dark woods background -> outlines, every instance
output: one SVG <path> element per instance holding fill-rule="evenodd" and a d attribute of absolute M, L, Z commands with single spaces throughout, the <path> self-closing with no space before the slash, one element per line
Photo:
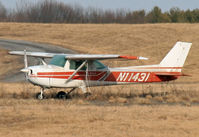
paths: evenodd
<path fill-rule="evenodd" d="M 171 23 L 169 22 L 176 23 L 194 23 L 199 22 L 199 9 L 189 10 L 184 11 L 176 7 L 172 8 L 166 12 L 162 12 L 160 8 L 156 6 L 151 11 L 147 12 L 144 10 L 132 11 L 124 9 L 110 10 L 105 10 L 93 8 L 84 8 L 79 5 L 73 5 L 67 4 L 60 2 L 55 1 L 57 0 L 42 0 L 37 3 L 33 3 L 22 1 L 16 4 L 16 9 L 6 9 L 4 5 L 0 1 L 0 22 L 25 22 L 48 23 L 123 23 L 127 24 L 148 23 Z"/>

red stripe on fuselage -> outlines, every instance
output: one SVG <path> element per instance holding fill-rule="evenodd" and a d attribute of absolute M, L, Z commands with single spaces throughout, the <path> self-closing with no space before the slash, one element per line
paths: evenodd
<path fill-rule="evenodd" d="M 139 68 L 139 67 L 135 69 L 182 69 L 182 67 L 141 67 Z"/>
<path fill-rule="evenodd" d="M 52 78 L 63 79 L 67 79 L 75 72 L 38 72 L 37 75 L 32 75 L 31 77 L 47 78 Z M 105 71 L 91 71 L 86 75 L 88 75 L 88 79 L 91 80 L 98 80 L 102 77 L 108 72 Z M 85 80 L 86 74 L 86 72 L 79 72 L 71 79 L 81 80 Z"/>
<path fill-rule="evenodd" d="M 157 82 L 168 81 L 173 80 L 178 78 L 178 76 L 182 73 L 178 72 L 163 72 L 166 74 L 173 74 L 169 76 L 170 75 L 164 76 L 159 76 L 155 74 L 159 72 L 112 72 L 105 80 L 105 81 L 109 81 L 124 82 Z M 162 73 L 161 71 L 160 73 Z"/>
<path fill-rule="evenodd" d="M 37 75 L 54 75 L 52 76 L 57 75 L 69 75 L 69 76 L 73 74 L 75 72 L 38 72 Z M 100 73 L 107 72 L 105 71 L 90 71 L 89 70 L 88 75 L 99 75 Z M 76 75 L 86 75 L 86 72 L 84 71 L 80 72 L 77 72 Z"/>
<path fill-rule="evenodd" d="M 109 82 L 159 82 L 173 80 L 178 78 L 178 76 L 182 73 L 178 72 L 132 72 L 126 71 L 128 72 L 111 72 L 108 76 L 104 81 Z M 47 78 L 52 78 L 63 79 L 67 79 L 74 73 L 72 72 L 38 72 L 38 75 L 33 75 L 30 77 Z M 108 72 L 104 71 L 91 71 L 89 72 L 88 73 L 88 80 L 98 81 L 99 80 Z M 71 79 L 76 80 L 86 80 L 86 72 L 79 72 Z M 167 75 L 168 76 L 159 76 L 155 73 L 158 73 L 171 74 L 171 76 Z"/>

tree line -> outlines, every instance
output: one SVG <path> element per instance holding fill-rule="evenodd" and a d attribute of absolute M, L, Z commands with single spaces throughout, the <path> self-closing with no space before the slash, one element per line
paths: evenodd
<path fill-rule="evenodd" d="M 16 9 L 7 9 L 0 1 L 0 22 L 23 22 L 46 23 L 118 23 L 122 24 L 123 23 L 127 24 L 154 23 L 199 23 L 199 9 L 187 10 L 182 10 L 176 7 L 170 9 L 169 11 L 163 12 L 159 7 L 155 6 L 151 11 L 147 12 L 143 10 L 132 11 L 123 9 L 111 10 L 105 10 L 89 7 L 91 8 L 84 8 L 79 5 L 72 5 L 64 3 L 59 1 L 53 0 L 42 0 L 36 3 L 33 3 L 25 1 L 21 1 L 21 2 L 16 4 Z"/>

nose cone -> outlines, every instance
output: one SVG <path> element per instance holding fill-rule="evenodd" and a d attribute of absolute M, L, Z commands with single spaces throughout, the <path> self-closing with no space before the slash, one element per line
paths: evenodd
<path fill-rule="evenodd" d="M 29 73 L 30 69 L 26 68 L 22 69 L 20 71 L 25 73 Z"/>

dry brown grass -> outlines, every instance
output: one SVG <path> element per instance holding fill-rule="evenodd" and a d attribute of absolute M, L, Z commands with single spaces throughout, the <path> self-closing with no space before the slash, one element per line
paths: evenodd
<path fill-rule="evenodd" d="M 83 100 L 90 104 L 103 105 L 101 104 L 108 105 L 128 105 L 139 104 L 141 105 L 146 104 L 150 105 L 163 104 L 170 104 L 177 105 L 175 104 L 188 105 L 194 105 L 199 103 L 199 91 L 194 87 L 198 86 L 194 84 L 186 85 L 183 89 L 181 84 L 175 84 L 169 83 L 171 84 L 166 84 L 158 85 L 160 84 L 152 85 L 147 84 L 145 85 L 135 85 L 129 89 L 127 86 L 119 86 L 99 87 L 95 87 L 89 88 L 92 93 L 91 97 L 83 95 L 80 89 L 75 90 L 71 95 L 71 98 L 81 102 Z M 40 91 L 39 87 L 32 85 L 28 83 L 0 83 L 0 99 L 35 99 L 35 95 Z M 56 99 L 56 93 L 59 91 L 69 91 L 69 89 L 56 89 L 45 89 L 45 99 Z"/>
<path fill-rule="evenodd" d="M 40 101 L 29 99 L 30 100 L 12 99 L 9 100 L 5 99 L 0 99 L 0 115 L 1 113 L 0 122 L 0 136 L 7 137 L 17 136 L 30 137 L 43 137 L 47 136 L 51 137 L 66 136 L 80 136 L 84 137 L 95 136 L 103 136 L 108 137 L 112 136 L 123 137 L 166 137 L 170 136 L 175 137 L 184 136 L 195 137 L 199 135 L 198 126 L 199 122 L 198 113 L 199 115 L 199 110 L 198 106 L 189 107 L 177 105 L 173 106 L 164 105 L 140 106 L 142 105 L 120 106 L 102 106 L 90 105 L 83 103 L 79 103 L 71 101 L 48 100 Z"/>
<path fill-rule="evenodd" d="M 194 76 L 181 78 L 176 82 L 185 82 L 182 84 L 171 84 L 116 86 L 108 87 L 91 88 L 93 95 L 89 97 L 85 98 L 77 91 L 73 94 L 74 99 L 70 100 L 61 100 L 51 99 L 40 101 L 34 99 L 34 94 L 40 89 L 29 84 L 19 83 L 0 83 L 0 136 L 6 137 L 17 136 L 31 137 L 44 136 L 108 136 L 114 136 L 121 137 L 125 136 L 142 137 L 166 137 L 171 136 L 175 137 L 184 136 L 194 137 L 199 136 L 198 126 L 199 124 L 199 105 L 199 96 L 198 85 L 199 77 L 198 66 L 199 50 L 198 46 L 199 42 L 199 24 L 155 24 L 133 25 L 115 25 L 117 24 L 102 25 L 88 24 L 84 25 L 56 24 L 0 23 L 0 38 L 26 40 L 44 43 L 51 43 L 85 53 L 107 53 L 137 55 L 147 56 L 151 59 L 145 62 L 133 61 L 118 61 L 104 62 L 111 66 L 123 66 L 143 64 L 158 64 L 177 40 L 193 42 L 193 46 L 186 62 L 184 72 Z M 5 51 L 1 51 L 1 61 L 8 57 L 9 62 L 5 65 L 2 61 L 0 64 L 0 74 L 7 72 L 7 64 L 12 69 L 12 65 L 20 67 L 15 61 L 17 58 L 6 56 Z M 53 95 L 56 90 L 49 91 L 48 96 Z M 197 82 L 195 83 L 185 84 L 189 82 Z"/>

